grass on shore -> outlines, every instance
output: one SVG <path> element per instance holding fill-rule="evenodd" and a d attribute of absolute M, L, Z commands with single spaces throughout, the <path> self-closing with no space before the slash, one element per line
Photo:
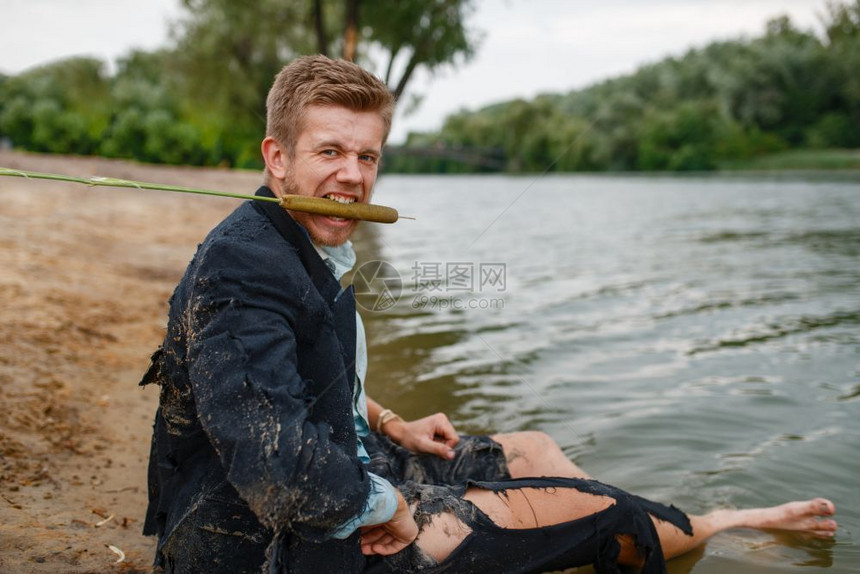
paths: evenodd
<path fill-rule="evenodd" d="M 744 161 L 728 161 L 720 164 L 720 170 L 729 171 L 773 171 L 796 170 L 860 170 L 860 149 L 828 149 L 824 150 L 791 150 L 759 157 Z"/>

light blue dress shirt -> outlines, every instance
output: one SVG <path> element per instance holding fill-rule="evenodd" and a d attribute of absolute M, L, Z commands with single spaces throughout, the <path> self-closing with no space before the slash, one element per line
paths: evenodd
<path fill-rule="evenodd" d="M 339 539 L 345 539 L 360 527 L 384 523 L 392 518 L 397 508 L 397 498 L 395 488 L 385 479 L 372 473 L 368 473 L 371 483 L 370 493 L 364 508 L 360 513 L 337 528 L 332 536 Z M 360 460 L 365 463 L 370 463 L 370 457 L 361 439 L 370 433 L 366 394 L 363 385 L 367 369 L 367 347 L 364 327 L 360 315 L 356 311 L 356 329 L 355 380 L 353 400 L 353 413 L 355 429 L 357 434 L 357 453 Z M 337 247 L 321 246 L 314 246 L 326 264 L 338 280 L 355 265 L 356 257 L 351 242 L 347 242 Z"/>

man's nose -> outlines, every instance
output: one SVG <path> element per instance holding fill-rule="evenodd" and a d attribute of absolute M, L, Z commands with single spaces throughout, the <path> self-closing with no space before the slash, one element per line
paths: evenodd
<path fill-rule="evenodd" d="M 337 180 L 342 183 L 359 184 L 362 182 L 362 175 L 359 164 L 358 157 L 346 155 L 337 173 Z"/>

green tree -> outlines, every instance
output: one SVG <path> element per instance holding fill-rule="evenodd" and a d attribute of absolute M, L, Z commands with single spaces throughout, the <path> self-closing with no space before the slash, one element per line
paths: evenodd
<path fill-rule="evenodd" d="M 110 86 L 101 61 L 90 58 L 70 58 L 39 67 L 7 79 L 0 87 L 0 99 L 3 103 L 0 115 L 0 131 L 12 140 L 14 145 L 37 151 L 56 153 L 92 153 L 95 149 L 98 139 L 110 120 L 106 104 L 109 97 Z"/>
<path fill-rule="evenodd" d="M 173 30 L 174 48 L 164 71 L 175 80 L 176 90 L 182 102 L 182 115 L 202 133 L 205 146 L 219 152 L 223 160 L 235 165 L 247 164 L 248 148 L 258 146 L 265 124 L 265 96 L 274 76 L 286 62 L 309 49 L 311 36 L 305 25 L 304 3 L 279 0 L 182 0 L 188 14 L 176 24 Z"/>
<path fill-rule="evenodd" d="M 109 157 L 133 158 L 154 163 L 170 163 L 201 164 L 210 159 L 205 151 L 199 131 L 182 113 L 182 106 L 177 95 L 175 78 L 169 74 L 170 53 L 164 50 L 153 52 L 135 51 L 119 61 L 117 73 L 112 82 L 110 103 L 111 121 L 101 140 L 100 153 Z"/>
<path fill-rule="evenodd" d="M 259 162 L 258 143 L 265 126 L 265 97 L 272 80 L 281 67 L 299 55 L 317 52 L 358 60 L 372 68 L 371 55 L 385 61 L 386 78 L 397 96 L 402 95 L 417 69 L 432 71 L 468 58 L 474 53 L 475 41 L 465 26 L 465 19 L 471 12 L 472 0 L 380 0 L 372 2 L 322 0 L 287 2 L 283 0 L 182 0 L 189 13 L 176 26 L 173 34 L 175 45 L 172 64 L 185 105 L 183 113 L 203 136 L 205 146 L 219 150 L 230 163 L 249 166 Z"/>
<path fill-rule="evenodd" d="M 465 63 L 473 57 L 478 43 L 478 34 L 467 27 L 466 22 L 474 10 L 473 0 L 422 0 L 414 1 L 392 0 L 376 0 L 360 4 L 359 18 L 364 30 L 364 40 L 368 45 L 364 52 L 367 59 L 370 53 L 382 53 L 384 79 L 398 99 L 404 94 L 416 71 L 422 68 L 431 73 L 443 67 Z M 351 0 L 357 6 L 359 0 Z"/>
<path fill-rule="evenodd" d="M 731 128 L 729 120 L 721 115 L 713 102 L 701 101 L 692 101 L 683 103 L 668 111 L 652 110 L 642 123 L 638 154 L 638 168 L 646 170 L 700 171 L 715 169 L 720 158 L 718 154 L 719 144 Z"/>
<path fill-rule="evenodd" d="M 825 146 L 850 147 L 860 147 L 860 0 L 845 4 L 828 2 L 828 13 L 825 19 L 825 38 L 827 49 L 827 68 L 833 80 L 831 110 L 811 129 L 811 136 L 815 143 Z"/>

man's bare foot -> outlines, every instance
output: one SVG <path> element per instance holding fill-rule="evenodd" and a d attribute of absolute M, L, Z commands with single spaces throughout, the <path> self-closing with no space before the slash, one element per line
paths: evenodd
<path fill-rule="evenodd" d="M 760 529 L 774 529 L 796 531 L 810 534 L 817 537 L 830 538 L 834 536 L 837 529 L 837 521 L 824 518 L 835 514 L 835 506 L 831 501 L 821 498 L 806 501 L 796 501 L 773 507 L 738 511 L 738 527 L 746 527 Z"/>

